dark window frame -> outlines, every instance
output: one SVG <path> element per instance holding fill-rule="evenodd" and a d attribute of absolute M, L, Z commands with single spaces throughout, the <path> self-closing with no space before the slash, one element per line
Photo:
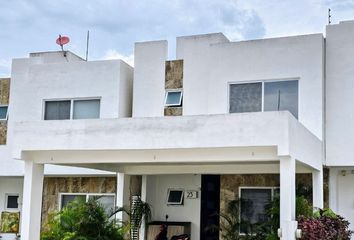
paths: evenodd
<path fill-rule="evenodd" d="M 0 121 L 6 121 L 8 118 L 8 107 L 10 106 L 6 105 L 0 105 L 0 108 L 6 108 L 6 111 L 5 118 L 1 118 L 0 116 Z"/>
<path fill-rule="evenodd" d="M 231 87 L 234 85 L 258 84 L 262 84 L 261 102 L 261 110 L 259 111 L 244 111 L 247 112 L 259 112 L 274 111 L 278 111 L 276 110 L 265 110 L 265 85 L 270 84 L 283 83 L 281 82 L 287 83 L 292 82 L 296 82 L 297 84 L 296 86 L 297 90 L 296 94 L 297 100 L 297 104 L 296 102 L 297 108 L 295 114 L 289 110 L 278 110 L 281 111 L 289 111 L 294 117 L 298 119 L 299 117 L 299 107 L 300 109 L 299 103 L 300 97 L 299 93 L 300 87 L 300 79 L 298 78 L 291 78 L 285 79 L 287 78 L 283 79 L 263 80 L 252 81 L 236 82 L 229 82 L 228 85 L 228 113 L 242 113 L 241 111 L 239 112 L 232 112 L 231 109 L 231 97 L 232 99 L 231 92 Z"/>
<path fill-rule="evenodd" d="M 19 208 L 19 199 L 20 195 L 17 193 L 6 193 L 5 196 L 5 210 L 18 210 Z M 17 207 L 9 207 L 9 197 L 16 197 L 17 199 Z"/>
<path fill-rule="evenodd" d="M 101 97 L 88 97 L 84 98 L 72 98 L 52 99 L 44 99 L 43 102 L 43 108 L 42 119 L 46 121 L 55 120 L 71 120 L 90 119 L 100 119 L 101 117 Z M 92 118 L 74 118 L 75 104 L 75 102 L 79 102 L 81 101 L 98 101 L 98 117 Z M 70 105 L 69 118 L 61 119 L 47 119 L 46 115 L 47 113 L 47 103 L 51 103 L 52 102 L 70 102 L 69 107 Z"/>

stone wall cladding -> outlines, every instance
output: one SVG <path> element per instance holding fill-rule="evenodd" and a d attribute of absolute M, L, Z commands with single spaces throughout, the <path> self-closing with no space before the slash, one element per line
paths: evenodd
<path fill-rule="evenodd" d="M 0 78 L 0 105 L 8 105 L 9 103 L 10 85 L 10 78 Z"/>
<path fill-rule="evenodd" d="M 7 121 L 0 121 L 0 145 L 5 145 L 7 140 Z"/>
<path fill-rule="evenodd" d="M 134 196 L 138 195 L 141 196 L 142 177 L 141 175 L 131 175 L 130 180 L 130 196 Z"/>
<path fill-rule="evenodd" d="M 182 107 L 168 107 L 164 109 L 164 115 L 167 116 L 182 116 L 182 111 L 183 111 Z"/>
<path fill-rule="evenodd" d="M 183 60 L 174 60 L 172 61 L 166 61 L 165 64 L 165 90 L 172 90 L 183 89 Z M 181 107 L 165 107 L 164 110 L 164 116 L 181 116 L 183 111 L 182 105 Z"/>
<path fill-rule="evenodd" d="M 0 78 L 0 105 L 8 105 L 9 103 L 10 85 L 10 78 Z M 0 145 L 4 145 L 6 144 L 7 136 L 7 121 L 5 120 L 0 120 Z"/>
<path fill-rule="evenodd" d="M 323 180 L 324 196 L 324 206 L 325 208 L 329 208 L 329 168 L 324 168 L 323 171 Z"/>
<path fill-rule="evenodd" d="M 221 175 L 220 184 L 220 212 L 224 212 L 226 206 L 229 201 L 239 198 L 239 187 L 280 187 L 280 181 L 279 174 L 243 174 L 241 175 Z M 312 188 L 312 174 L 296 174 L 296 183 L 297 185 L 301 184 L 306 187 Z M 324 169 L 324 207 L 328 207 L 328 183 L 329 179 L 328 169 Z"/>
<path fill-rule="evenodd" d="M 59 210 L 59 193 L 116 193 L 116 177 L 44 177 L 43 190 L 42 215 L 42 228 L 45 226 L 48 220 L 48 214 Z"/>
<path fill-rule="evenodd" d="M 183 88 L 183 60 L 174 60 L 172 61 L 166 61 L 165 68 L 165 89 L 179 89 Z"/>

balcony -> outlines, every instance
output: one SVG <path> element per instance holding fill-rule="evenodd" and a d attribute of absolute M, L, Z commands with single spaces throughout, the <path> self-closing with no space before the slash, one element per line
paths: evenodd
<path fill-rule="evenodd" d="M 288 112 L 258 112 L 252 113 L 172 117 L 75 120 L 43 121 L 19 122 L 15 124 L 13 151 L 13 157 L 17 159 L 30 158 L 43 163 L 68 164 L 139 163 L 226 163 L 238 161 L 252 161 L 257 162 L 278 160 L 280 156 L 291 156 L 301 162 L 318 170 L 322 165 L 322 142 L 317 138 L 301 124 Z"/>

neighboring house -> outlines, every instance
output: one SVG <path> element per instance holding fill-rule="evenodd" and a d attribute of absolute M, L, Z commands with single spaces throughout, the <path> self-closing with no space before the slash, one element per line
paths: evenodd
<path fill-rule="evenodd" d="M 32 53 L 28 59 L 15 59 L 12 69 L 12 78 L 0 79 L 0 194 L 0 213 L 5 211 L 16 212 L 23 210 L 23 200 L 24 162 L 11 159 L 12 131 L 15 122 L 30 121 L 45 121 L 49 119 L 108 118 L 131 117 L 131 88 L 133 73 L 133 69 L 125 63 L 119 60 L 105 61 L 93 61 L 88 63 L 70 52 L 66 52 L 66 57 L 63 56 L 63 52 L 47 52 L 43 53 Z M 100 200 L 108 209 L 115 207 L 116 193 L 116 174 L 109 171 L 102 171 L 83 168 L 78 168 L 48 165 L 45 170 L 45 175 L 43 189 L 42 224 L 43 228 L 47 220 L 48 213 L 59 210 L 66 202 L 76 196 L 88 198 L 101 195 Z M 5 234 L 0 232 L 0 236 L 5 240 L 14 238 L 14 234 Z M 44 143 L 46 137 L 42 135 Z M 84 111 L 86 115 L 82 115 Z"/>
<path fill-rule="evenodd" d="M 283 240 L 295 239 L 297 224 L 295 217 L 295 189 L 301 185 L 312 190 L 312 202 L 315 207 L 329 206 L 354 223 L 354 190 L 350 187 L 354 182 L 354 157 L 351 138 L 354 133 L 354 82 L 352 77 L 354 73 L 354 21 L 327 26 L 326 38 L 319 34 L 235 42 L 231 42 L 221 33 L 194 36 L 178 37 L 176 44 L 176 60 L 168 60 L 168 41 L 158 41 L 135 43 L 134 70 L 122 61 L 100 61 L 86 62 L 68 51 L 66 57 L 60 52 L 30 54 L 30 58 L 13 60 L 12 68 L 7 140 L 5 168 L 0 169 L 2 176 L 15 175 L 16 179 L 2 177 L 1 183 L 14 180 L 12 188 L 0 192 L 23 194 L 21 235 L 24 240 L 39 238 L 41 222 L 45 222 L 46 213 L 59 207 L 72 199 L 71 195 L 108 193 L 104 203 L 111 202 L 114 195 L 116 206 L 128 205 L 132 195 L 138 195 L 152 205 L 152 221 L 164 221 L 167 214 L 169 223 L 177 223 L 191 234 L 191 239 L 218 239 L 219 235 L 204 232 L 205 228 L 213 224 L 218 225 L 220 219 L 213 213 L 223 211 L 228 201 L 238 198 L 251 199 L 255 205 L 252 212 L 241 209 L 241 215 L 254 223 L 262 220 L 263 208 L 275 195 L 280 194 L 280 226 Z M 98 181 L 88 172 L 89 179 L 68 178 L 65 166 L 78 167 L 103 171 Z M 52 171 L 54 178 L 43 169 L 49 165 L 62 165 Z M 155 228 L 149 225 L 147 233 L 149 240 Z M 75 168 L 82 176 L 87 170 Z M 91 185 L 105 186 L 88 190 Z M 116 174 L 116 179 L 107 177 L 111 173 Z M 5 175 L 13 170 L 17 173 Z M 144 238 L 145 230 L 139 235 Z"/>

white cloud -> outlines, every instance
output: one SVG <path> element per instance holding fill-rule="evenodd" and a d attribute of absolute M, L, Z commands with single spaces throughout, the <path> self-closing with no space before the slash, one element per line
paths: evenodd
<path fill-rule="evenodd" d="M 0 78 L 3 77 L 8 77 L 10 76 L 11 66 L 11 60 L 9 59 L 0 59 Z"/>
<path fill-rule="evenodd" d="M 129 65 L 134 66 L 134 56 L 133 54 L 127 55 L 122 54 L 118 52 L 119 51 L 112 49 L 108 49 L 104 54 L 104 55 L 102 59 L 105 60 L 120 59 L 124 61 L 129 64 Z"/>
<path fill-rule="evenodd" d="M 251 9 L 255 11 L 265 25 L 265 37 L 273 37 L 293 35 L 323 32 L 324 28 L 327 23 L 327 4 L 322 0 L 299 0 L 295 1 L 291 0 L 269 0 L 265 1 L 261 0 L 242 0 L 240 2 L 241 6 L 247 9 Z"/>
<path fill-rule="evenodd" d="M 27 56 L 29 52 L 58 50 L 55 40 L 59 34 L 68 35 L 71 41 L 67 48 L 72 50 L 84 57 L 86 45 L 86 31 L 90 29 L 90 59 L 115 58 L 120 58 L 132 64 L 134 42 L 165 39 L 169 40 L 170 52 L 168 57 L 173 58 L 174 46 L 174 40 L 176 36 L 190 35 L 214 32 L 223 32 L 232 40 L 253 39 L 319 32 L 324 32 L 324 28 L 327 22 L 327 8 L 332 7 L 332 24 L 342 20 L 354 19 L 354 0 L 226 0 L 100 0 L 62 0 L 58 1 L 38 0 L 25 1 L 21 0 L 0 0 L 0 9 L 3 10 L 0 16 L 0 45 L 2 46 L 0 59 L 10 59 L 23 56 Z M 2 60 L 0 64 L 0 74 L 10 73 L 9 62 Z"/>
<path fill-rule="evenodd" d="M 9 59 L 0 59 L 0 67 L 6 68 L 10 68 L 11 66 L 11 60 Z"/>

